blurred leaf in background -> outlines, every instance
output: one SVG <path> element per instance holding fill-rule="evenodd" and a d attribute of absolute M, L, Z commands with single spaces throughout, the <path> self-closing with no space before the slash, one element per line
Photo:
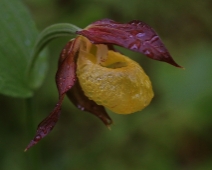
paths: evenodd
<path fill-rule="evenodd" d="M 21 2 L 14 0 L 9 1 L 5 0 L 0 0 L 0 26 L 1 24 L 0 35 L 1 39 L 0 44 L 0 93 L 11 96 L 16 97 L 27 97 L 32 96 L 33 90 L 30 86 L 31 84 L 34 88 L 40 86 L 45 74 L 47 65 L 46 60 L 46 55 L 42 54 L 38 59 L 35 65 L 39 67 L 33 70 L 31 76 L 29 73 L 29 67 L 31 66 L 32 60 L 31 54 L 36 39 L 38 35 L 38 32 L 32 19 L 27 9 Z"/>

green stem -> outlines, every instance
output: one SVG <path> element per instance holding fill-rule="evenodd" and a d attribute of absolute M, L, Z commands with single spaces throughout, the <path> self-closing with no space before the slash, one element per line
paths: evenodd
<path fill-rule="evenodd" d="M 35 76 L 35 72 L 33 71 L 38 71 L 37 61 L 40 62 L 39 60 L 41 59 L 39 55 L 39 54 L 48 43 L 52 40 L 59 37 L 66 36 L 70 36 L 74 37 L 76 35 L 76 31 L 80 30 L 82 30 L 74 25 L 66 23 L 61 23 L 63 24 L 55 24 L 48 27 L 41 32 L 38 37 L 33 48 L 30 58 L 31 59 L 30 63 L 27 68 L 26 72 L 28 79 L 30 83 L 29 84 L 30 88 L 34 89 L 38 87 L 40 85 L 35 82 L 36 78 L 33 76 Z M 43 71 L 45 72 L 46 66 L 45 66 L 39 70 L 42 72 Z M 39 66 L 41 66 L 43 64 L 39 63 Z M 43 78 L 42 75 L 41 78 Z"/>
<path fill-rule="evenodd" d="M 34 113 L 33 98 L 27 98 L 26 100 L 25 98 L 26 115 L 25 114 L 26 120 L 26 127 L 27 135 L 26 135 L 28 140 L 32 139 L 34 134 L 36 130 L 36 126 L 34 120 Z M 41 168 L 41 166 L 40 159 L 41 161 L 40 155 L 40 151 L 39 147 L 36 148 L 31 150 L 25 153 L 26 159 L 26 169 L 37 170 Z"/>
<path fill-rule="evenodd" d="M 34 49 L 31 55 L 32 55 L 32 60 L 31 64 L 28 69 L 30 74 L 31 72 L 32 68 L 33 69 L 38 55 L 46 45 L 48 43 L 52 40 L 59 37 L 66 36 L 71 36 L 75 35 L 76 31 L 82 30 L 76 26 L 68 23 L 62 23 L 60 24 L 55 24 L 50 26 L 45 29 L 40 33 L 38 38 L 35 44 Z"/>
<path fill-rule="evenodd" d="M 32 98 L 27 98 L 25 99 L 26 113 L 26 125 L 29 133 L 27 134 L 31 135 L 33 134 L 35 130 L 34 127 L 34 122 L 33 115 L 34 111 L 33 106 L 33 98 L 31 97 Z"/>

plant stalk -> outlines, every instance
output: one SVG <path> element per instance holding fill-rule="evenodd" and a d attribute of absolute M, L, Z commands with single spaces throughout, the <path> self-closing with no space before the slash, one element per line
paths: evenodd
<path fill-rule="evenodd" d="M 33 102 L 34 101 L 32 97 L 30 98 L 25 99 L 25 107 L 26 113 L 25 117 L 26 127 L 25 129 L 27 134 L 26 133 L 27 139 L 27 140 L 31 140 L 36 130 L 36 128 L 34 116 L 35 114 Z M 35 170 L 41 169 L 41 162 L 40 151 L 40 147 L 38 146 L 25 153 L 26 159 L 26 169 Z"/>

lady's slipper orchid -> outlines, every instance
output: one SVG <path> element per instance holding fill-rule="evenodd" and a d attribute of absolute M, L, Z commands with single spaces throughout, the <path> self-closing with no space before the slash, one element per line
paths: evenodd
<path fill-rule="evenodd" d="M 113 45 L 117 45 L 143 54 L 153 59 L 163 61 L 171 64 L 177 67 L 180 67 L 172 58 L 159 37 L 151 27 L 140 21 L 134 21 L 124 24 L 118 23 L 112 20 L 104 19 L 93 23 L 84 29 L 76 32 L 79 35 L 74 39 L 70 40 L 61 53 L 58 66 L 58 70 L 56 76 L 56 82 L 59 94 L 59 100 L 53 111 L 39 125 L 35 136 L 26 149 L 27 150 L 48 134 L 53 128 L 58 120 L 60 115 L 61 105 L 65 95 L 66 94 L 73 103 L 75 105 L 80 109 L 92 113 L 101 119 L 105 125 L 109 127 L 112 121 L 106 112 L 104 107 L 108 108 L 116 113 L 123 114 L 129 114 L 141 110 L 147 106 L 151 101 L 153 94 L 151 83 L 148 77 L 143 70 L 138 64 L 127 57 L 114 50 Z"/>

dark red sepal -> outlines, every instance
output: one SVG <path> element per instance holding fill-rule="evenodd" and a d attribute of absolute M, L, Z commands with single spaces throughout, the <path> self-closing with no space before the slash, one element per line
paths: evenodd
<path fill-rule="evenodd" d="M 58 69 L 56 76 L 56 82 L 58 89 L 59 96 L 59 100 L 53 111 L 39 124 L 34 138 L 29 144 L 26 148 L 25 151 L 26 151 L 31 147 L 37 143 L 49 133 L 50 133 L 56 124 L 58 120 L 60 115 L 62 102 L 67 91 L 71 89 L 74 84 L 76 80 L 76 69 L 75 56 L 77 52 L 79 46 L 78 45 L 78 38 L 74 40 L 69 42 L 62 51 L 60 57 L 60 59 Z"/>
<path fill-rule="evenodd" d="M 88 97 L 84 95 L 84 93 L 81 88 L 78 80 L 77 80 L 74 86 L 66 93 L 69 98 L 75 106 L 81 110 L 89 112 L 92 114 L 93 114 L 99 118 L 100 119 L 101 119 L 104 124 L 109 128 L 112 123 L 112 121 L 111 119 L 105 110 L 104 106 L 98 105 L 92 100 L 88 99 Z"/>
<path fill-rule="evenodd" d="M 175 62 L 162 42 L 160 38 L 154 30 L 149 26 L 143 22 L 135 20 L 125 24 L 119 23 L 109 19 L 105 19 L 94 22 L 86 28 L 82 30 L 76 32 L 77 34 L 82 35 L 86 37 L 92 42 L 98 44 L 112 44 L 124 47 L 134 51 L 142 53 L 152 59 L 157 60 L 163 61 L 173 65 L 177 67 L 181 67 Z"/>
<path fill-rule="evenodd" d="M 61 106 L 64 96 L 65 95 L 62 95 L 59 101 L 52 112 L 50 113 L 48 117 L 47 117 L 38 125 L 35 137 L 34 138 L 28 145 L 24 151 L 26 151 L 34 145 L 36 144 L 49 133 L 53 129 L 57 122 L 59 118 L 61 111 Z"/>
<path fill-rule="evenodd" d="M 62 51 L 60 55 L 58 69 L 56 76 L 56 82 L 59 94 L 60 95 L 61 95 L 67 92 L 74 84 L 76 80 L 76 66 L 75 57 L 77 54 L 79 47 L 79 38 L 74 39 L 74 40 L 69 42 Z"/>

